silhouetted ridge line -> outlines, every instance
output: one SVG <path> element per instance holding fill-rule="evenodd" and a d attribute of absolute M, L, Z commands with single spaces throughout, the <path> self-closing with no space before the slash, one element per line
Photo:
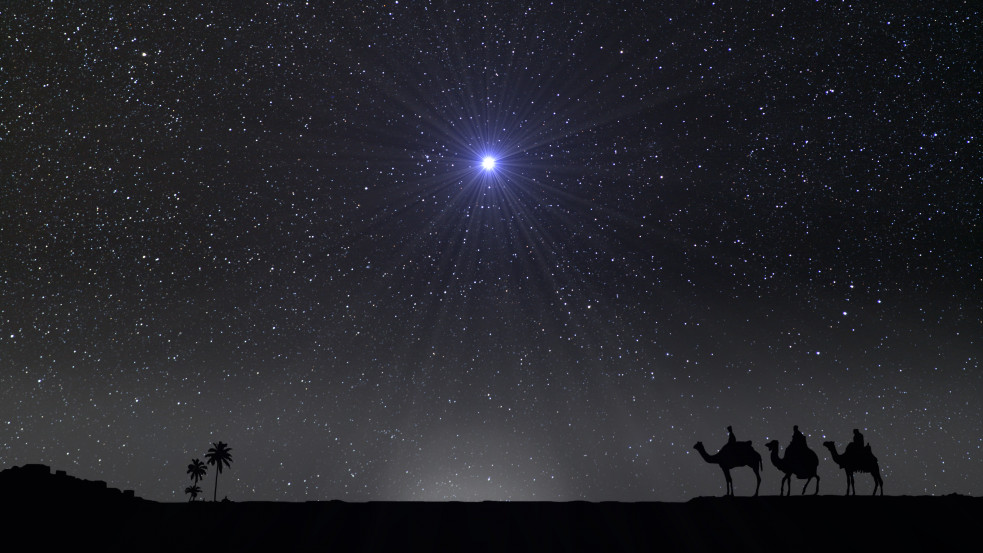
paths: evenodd
<path fill-rule="evenodd" d="M 151 501 L 104 503 L 95 508 L 79 502 L 63 509 L 51 509 L 48 503 L 37 503 L 25 509 L 14 509 L 4 528 L 29 537 L 39 550 L 77 550 L 90 543 L 100 551 L 174 551 L 214 546 L 230 551 L 529 551 L 713 551 L 731 553 L 766 551 L 792 543 L 796 552 L 829 551 L 831 542 L 848 551 L 949 551 L 973 542 L 977 521 L 983 514 L 983 499 L 954 495 L 942 497 L 921 496 L 855 497 L 700 497 L 684 503 L 558 502 L 321 502 L 299 503 L 259 502 L 188 502 L 159 503 Z"/>
<path fill-rule="evenodd" d="M 91 481 L 68 475 L 64 470 L 57 470 L 52 474 L 51 468 L 43 464 L 26 464 L 22 466 L 15 466 L 0 472 L 0 490 L 7 498 L 21 502 L 36 503 L 110 502 L 117 501 L 122 502 L 138 500 L 144 501 L 140 498 L 136 497 L 133 490 L 125 490 L 109 487 L 105 481 Z"/>

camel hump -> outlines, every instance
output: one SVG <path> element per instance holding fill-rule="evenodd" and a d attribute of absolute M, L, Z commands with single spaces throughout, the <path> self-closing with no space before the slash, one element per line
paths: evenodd
<path fill-rule="evenodd" d="M 850 456 L 854 456 L 858 455 L 863 452 L 858 450 L 857 444 L 854 442 L 850 442 L 845 449 L 844 454 Z"/>
<path fill-rule="evenodd" d="M 751 447 L 752 445 L 752 441 L 751 440 L 745 441 L 738 442 L 745 445 L 746 446 Z"/>
<path fill-rule="evenodd" d="M 876 457 L 872 452 L 872 450 L 870 444 L 865 445 L 865 450 L 866 456 L 870 462 L 877 463 L 877 459 Z"/>

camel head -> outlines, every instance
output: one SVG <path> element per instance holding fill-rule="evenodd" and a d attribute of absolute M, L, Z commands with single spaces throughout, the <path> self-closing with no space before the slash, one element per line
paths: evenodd
<path fill-rule="evenodd" d="M 841 455 L 837 452 L 835 444 L 833 441 L 826 441 L 822 443 L 830 452 L 831 458 L 836 464 L 842 468 L 845 468 L 845 464 L 847 461 L 845 451 L 843 455 Z"/>
<path fill-rule="evenodd" d="M 773 440 L 765 444 L 768 449 L 776 452 L 779 445 L 779 443 L 777 440 Z"/>
<path fill-rule="evenodd" d="M 833 460 L 839 464 L 841 462 L 836 459 L 840 458 L 840 454 L 837 452 L 835 442 L 831 441 L 826 441 L 822 443 L 830 452 L 832 456 Z"/>
<path fill-rule="evenodd" d="M 702 441 L 698 441 L 694 446 L 694 450 L 695 449 L 698 451 L 703 450 L 704 448 Z"/>

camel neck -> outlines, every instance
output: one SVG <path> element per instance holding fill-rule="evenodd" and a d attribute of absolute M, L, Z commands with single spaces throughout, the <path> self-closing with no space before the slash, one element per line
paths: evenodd
<path fill-rule="evenodd" d="M 779 463 L 783 459 L 779 456 L 778 447 L 771 449 L 771 458 L 774 463 Z"/>
<path fill-rule="evenodd" d="M 697 450 L 703 458 L 708 462 L 715 463 L 717 461 L 719 454 L 711 455 L 706 452 L 705 448 L 701 448 Z"/>

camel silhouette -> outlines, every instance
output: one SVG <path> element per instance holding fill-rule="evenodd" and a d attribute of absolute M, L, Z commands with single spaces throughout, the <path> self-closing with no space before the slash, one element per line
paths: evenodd
<path fill-rule="evenodd" d="M 842 456 L 838 453 L 834 442 L 827 441 L 822 444 L 829 449 L 833 461 L 845 471 L 847 479 L 847 490 L 846 495 L 856 495 L 854 479 L 854 472 L 866 472 L 872 475 L 875 484 L 872 496 L 877 494 L 879 488 L 883 496 L 883 484 L 877 460 L 870 450 L 870 446 L 862 447 L 852 442 L 847 446 Z"/>
<path fill-rule="evenodd" d="M 758 495 L 761 479 L 759 471 L 763 466 L 761 455 L 752 448 L 751 441 L 736 442 L 729 442 L 716 454 L 711 456 L 706 451 L 702 442 L 697 442 L 694 447 L 706 462 L 719 465 L 723 471 L 726 482 L 726 495 L 730 496 L 734 495 L 732 479 L 730 473 L 730 469 L 745 466 L 750 467 L 754 472 L 757 482 L 754 496 Z"/>
<path fill-rule="evenodd" d="M 811 480 L 815 477 L 816 483 L 814 495 L 818 495 L 819 478 L 817 471 L 819 460 L 817 454 L 812 450 L 806 447 L 800 451 L 799 455 L 790 458 L 787 448 L 784 459 L 779 457 L 779 444 L 778 440 L 773 440 L 765 445 L 771 452 L 770 458 L 773 464 L 780 472 L 784 473 L 781 484 L 780 495 L 785 495 L 785 484 L 788 483 L 788 495 L 791 495 L 791 477 L 793 473 L 798 479 L 807 479 L 801 493 L 804 495 Z"/>

